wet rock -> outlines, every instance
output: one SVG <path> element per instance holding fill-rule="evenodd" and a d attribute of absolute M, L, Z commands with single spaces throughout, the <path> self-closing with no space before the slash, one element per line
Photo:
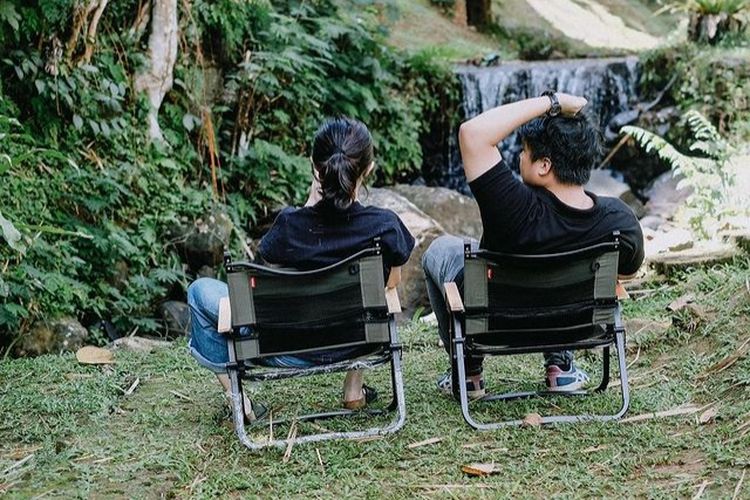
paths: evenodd
<path fill-rule="evenodd" d="M 662 174 L 658 177 L 644 190 L 644 194 L 648 199 L 645 208 L 647 216 L 652 216 L 667 220 L 672 219 L 679 209 L 685 202 L 692 192 L 691 188 L 677 189 L 677 185 L 681 177 L 675 177 L 671 171 Z"/>
<path fill-rule="evenodd" d="M 205 265 L 204 265 L 197 271 L 197 275 L 196 278 L 206 277 L 215 279 L 217 275 L 216 271 L 213 267 Z"/>
<path fill-rule="evenodd" d="M 656 230 L 667 222 L 665 219 L 659 216 L 655 215 L 647 215 L 640 219 L 641 228 L 645 229 Z"/>
<path fill-rule="evenodd" d="M 402 320 L 410 318 L 418 307 L 429 307 L 421 264 L 422 255 L 432 241 L 437 237 L 445 233 L 444 228 L 437 222 L 404 197 L 388 189 L 371 188 L 368 193 L 363 193 L 361 200 L 364 205 L 371 205 L 392 210 L 397 214 L 415 239 L 415 247 L 408 262 L 402 267 L 402 281 L 399 287 L 399 295 L 403 309 Z"/>
<path fill-rule="evenodd" d="M 89 336 L 88 332 L 75 318 L 66 317 L 47 322 L 37 322 L 26 335 L 21 338 L 14 351 L 15 355 L 21 357 L 48 354 L 57 354 L 61 352 L 76 351 L 85 344 Z"/>
<path fill-rule="evenodd" d="M 174 338 L 189 335 L 191 320 L 189 307 L 186 303 L 178 301 L 166 301 L 159 306 L 159 311 L 164 323 L 167 337 Z"/>
<path fill-rule="evenodd" d="M 118 349 L 125 350 L 138 353 L 147 354 L 156 349 L 169 347 L 171 344 L 170 342 L 151 339 L 143 337 L 134 336 L 117 339 L 112 343 L 112 347 L 117 350 Z"/>
<path fill-rule="evenodd" d="M 612 172 L 608 170 L 597 169 L 592 171 L 590 181 L 586 184 L 585 189 L 597 195 L 618 198 L 627 204 L 633 211 L 637 217 L 642 217 L 645 213 L 644 206 L 631 190 L 628 184 L 615 178 Z"/>
<path fill-rule="evenodd" d="M 450 234 L 478 239 L 482 237 L 482 224 L 478 205 L 474 199 L 447 188 L 408 185 L 399 185 L 387 188 L 406 198 L 426 214 L 434 219 Z"/>
<path fill-rule="evenodd" d="M 690 231 L 682 228 L 668 228 L 665 230 L 659 230 L 655 231 L 647 228 L 643 229 L 645 244 L 645 252 L 647 257 L 665 252 L 676 252 L 692 248 L 695 244 L 693 235 Z"/>
<path fill-rule="evenodd" d="M 170 229 L 168 237 L 177 247 L 180 254 L 193 272 L 205 266 L 216 267 L 222 262 L 224 249 L 227 245 L 234 225 L 226 214 L 218 210 L 213 210 L 197 220 L 191 225 L 186 224 L 177 225 Z"/>

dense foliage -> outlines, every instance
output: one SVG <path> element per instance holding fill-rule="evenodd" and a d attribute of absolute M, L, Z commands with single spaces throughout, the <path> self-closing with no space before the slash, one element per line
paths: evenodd
<path fill-rule="evenodd" d="M 153 144 L 148 141 L 145 97 L 134 93 L 133 78 L 146 61 L 147 31 L 141 24 L 138 0 L 111 1 L 104 10 L 95 39 L 74 35 L 80 3 L 72 0 L 0 0 L 0 261 L 0 347 L 28 331 L 33 322 L 71 314 L 88 326 L 100 319 L 112 320 L 122 329 L 159 330 L 153 308 L 171 294 L 181 296 L 188 277 L 169 239 L 172 229 L 216 209 L 227 212 L 241 236 L 283 205 L 302 201 L 309 184 L 308 143 L 317 125 L 327 115 L 346 114 L 367 122 L 375 139 L 379 182 L 384 183 L 416 174 L 422 163 L 419 137 L 427 128 L 437 88 L 449 93 L 454 85 L 449 69 L 420 57 L 412 59 L 385 46 L 382 24 L 389 2 L 358 0 L 356 9 L 341 1 L 192 0 L 179 2 L 180 41 L 173 90 L 167 94 L 158 116 L 166 144 Z"/>
<path fill-rule="evenodd" d="M 717 124 L 720 133 L 728 135 L 731 140 L 740 141 L 747 141 L 750 137 L 750 101 L 747 96 L 750 95 L 750 42 L 744 35 L 736 40 L 727 40 L 724 45 L 717 47 L 709 47 L 690 44 L 660 48 L 645 54 L 640 58 L 643 64 L 642 87 L 648 95 L 666 87 L 671 79 L 676 78 L 668 89 L 667 102 L 675 104 L 682 110 L 696 109 L 709 118 L 711 122 Z M 688 143 L 687 139 L 680 142 Z"/>

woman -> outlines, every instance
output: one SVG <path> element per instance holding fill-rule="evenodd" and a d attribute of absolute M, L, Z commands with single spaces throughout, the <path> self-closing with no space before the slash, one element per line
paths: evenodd
<path fill-rule="evenodd" d="M 374 207 L 364 207 L 358 202 L 357 193 L 364 180 L 374 169 L 372 137 L 364 124 L 348 117 L 327 120 L 318 130 L 314 139 L 311 159 L 313 176 L 309 198 L 303 208 L 284 208 L 260 243 L 259 254 L 268 263 L 305 270 L 327 266 L 371 246 L 375 237 L 380 237 L 387 288 L 395 287 L 400 281 L 400 268 L 408 259 L 414 245 L 414 239 L 393 211 Z M 219 299 L 228 295 L 227 285 L 217 280 L 202 277 L 188 288 L 188 298 L 192 319 L 192 334 L 189 345 L 191 352 L 198 362 L 215 373 L 225 391 L 229 392 L 229 382 L 225 367 L 228 360 L 226 338 L 217 332 L 218 308 Z M 350 348 L 317 352 L 304 357 L 283 355 L 262 359 L 264 366 L 301 368 L 348 358 L 354 351 Z M 343 390 L 343 406 L 349 409 L 359 409 L 376 398 L 375 391 L 363 384 L 362 370 L 353 370 L 346 373 Z M 247 421 L 262 417 L 266 410 L 261 404 L 251 402 L 245 394 L 244 399 Z"/>

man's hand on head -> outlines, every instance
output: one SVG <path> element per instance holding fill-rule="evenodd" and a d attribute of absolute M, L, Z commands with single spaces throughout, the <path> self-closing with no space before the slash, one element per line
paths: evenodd
<path fill-rule="evenodd" d="M 574 116 L 588 103 L 587 99 L 583 97 L 558 92 L 556 93 L 561 109 L 561 114 L 565 116 Z"/>

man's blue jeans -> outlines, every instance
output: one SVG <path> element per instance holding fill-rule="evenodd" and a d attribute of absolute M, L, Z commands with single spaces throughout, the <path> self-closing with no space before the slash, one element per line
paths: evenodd
<path fill-rule="evenodd" d="M 438 329 L 440 337 L 446 350 L 450 355 L 450 318 L 444 296 L 443 283 L 450 282 L 455 282 L 463 296 L 463 288 L 464 252 L 463 247 L 464 239 L 449 235 L 445 235 L 435 239 L 422 257 L 422 263 L 429 300 L 438 322 Z M 573 351 L 561 351 L 552 353 L 545 353 L 545 366 L 555 365 L 565 367 L 570 365 L 573 360 Z M 467 375 L 479 375 L 482 371 L 483 357 L 469 357 L 466 361 Z M 478 249 L 478 241 L 470 240 L 473 250 Z"/>

